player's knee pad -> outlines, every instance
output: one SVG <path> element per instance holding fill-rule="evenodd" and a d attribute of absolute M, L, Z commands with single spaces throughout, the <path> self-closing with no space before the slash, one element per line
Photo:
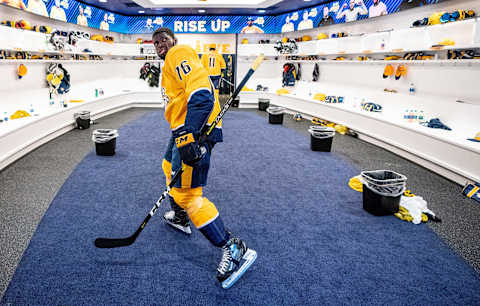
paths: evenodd
<path fill-rule="evenodd" d="M 201 224 L 203 219 L 201 215 L 207 215 L 213 213 L 210 207 L 209 209 L 207 204 L 204 208 L 204 202 L 202 187 L 192 188 L 181 188 L 173 187 L 170 191 L 170 195 L 174 198 L 175 202 L 187 212 L 194 225 Z M 217 214 L 216 209 L 213 205 Z"/>

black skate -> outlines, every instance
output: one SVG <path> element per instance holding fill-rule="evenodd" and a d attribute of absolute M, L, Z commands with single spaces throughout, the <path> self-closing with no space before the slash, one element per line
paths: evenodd
<path fill-rule="evenodd" d="M 230 288 L 245 272 L 253 263 L 256 259 L 257 255 L 256 251 L 252 249 L 248 249 L 245 243 L 238 238 L 232 238 L 222 247 L 223 251 L 223 255 L 220 263 L 217 269 L 217 278 L 224 289 Z"/>
<path fill-rule="evenodd" d="M 173 210 L 165 212 L 164 217 L 167 224 L 180 231 L 188 235 L 192 234 L 192 232 L 189 221 L 188 216 L 185 210 L 184 210 L 174 202 L 173 198 L 169 196 L 171 206 Z"/>

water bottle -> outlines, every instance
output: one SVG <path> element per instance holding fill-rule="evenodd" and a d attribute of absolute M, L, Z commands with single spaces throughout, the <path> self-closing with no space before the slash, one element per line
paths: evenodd
<path fill-rule="evenodd" d="M 35 112 L 32 103 L 30 106 L 30 115 L 33 116 L 34 116 Z"/>
<path fill-rule="evenodd" d="M 414 115 L 413 110 L 410 110 L 409 113 L 408 117 L 408 121 L 409 123 L 413 122 Z"/>
<path fill-rule="evenodd" d="M 424 122 L 424 112 L 422 111 L 420 111 L 418 118 L 418 122 L 420 123 Z"/>
<path fill-rule="evenodd" d="M 412 83 L 410 83 L 410 86 L 409 91 L 410 95 L 414 95 L 416 91 L 415 88 L 414 84 Z"/>
<path fill-rule="evenodd" d="M 4 122 L 7 122 L 9 119 L 7 112 L 4 112 Z"/>

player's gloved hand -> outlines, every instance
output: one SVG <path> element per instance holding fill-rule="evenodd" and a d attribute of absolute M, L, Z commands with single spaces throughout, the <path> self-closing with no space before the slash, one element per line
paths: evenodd
<path fill-rule="evenodd" d="M 199 144 L 197 137 L 195 137 L 193 132 L 190 132 L 185 130 L 174 135 L 175 139 L 175 143 L 181 157 L 181 160 L 186 164 L 190 166 L 195 166 L 195 164 L 203 158 L 207 151 L 205 147 Z"/>

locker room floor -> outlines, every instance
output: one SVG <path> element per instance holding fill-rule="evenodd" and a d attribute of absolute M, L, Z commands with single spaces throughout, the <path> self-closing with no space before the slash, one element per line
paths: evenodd
<path fill-rule="evenodd" d="M 97 124 L 91 127 L 90 132 L 74 130 L 61 136 L 37 149 L 0 172 L 0 203 L 0 246 L 0 258 L 2 265 L 0 272 L 0 296 L 3 295 L 30 240 L 47 208 L 65 181 L 78 163 L 94 148 L 90 137 L 92 128 L 118 128 L 128 122 L 136 119 L 153 110 L 136 108 L 124 111 L 99 119 Z M 336 134 L 332 151 L 360 168 L 367 170 L 388 169 L 405 174 L 408 178 L 408 186 L 414 193 L 423 197 L 428 203 L 429 208 L 435 212 L 444 222 L 427 224 L 450 247 L 461 256 L 480 273 L 480 245 L 478 245 L 480 212 L 480 206 L 472 200 L 465 198 L 461 193 L 461 186 L 447 180 L 442 177 L 385 150 L 351 137 Z M 284 126 L 308 136 L 307 131 L 310 121 L 294 122 L 289 115 L 285 115 Z M 232 109 L 237 112 L 251 112 L 266 118 L 268 114 L 256 110 Z"/>

